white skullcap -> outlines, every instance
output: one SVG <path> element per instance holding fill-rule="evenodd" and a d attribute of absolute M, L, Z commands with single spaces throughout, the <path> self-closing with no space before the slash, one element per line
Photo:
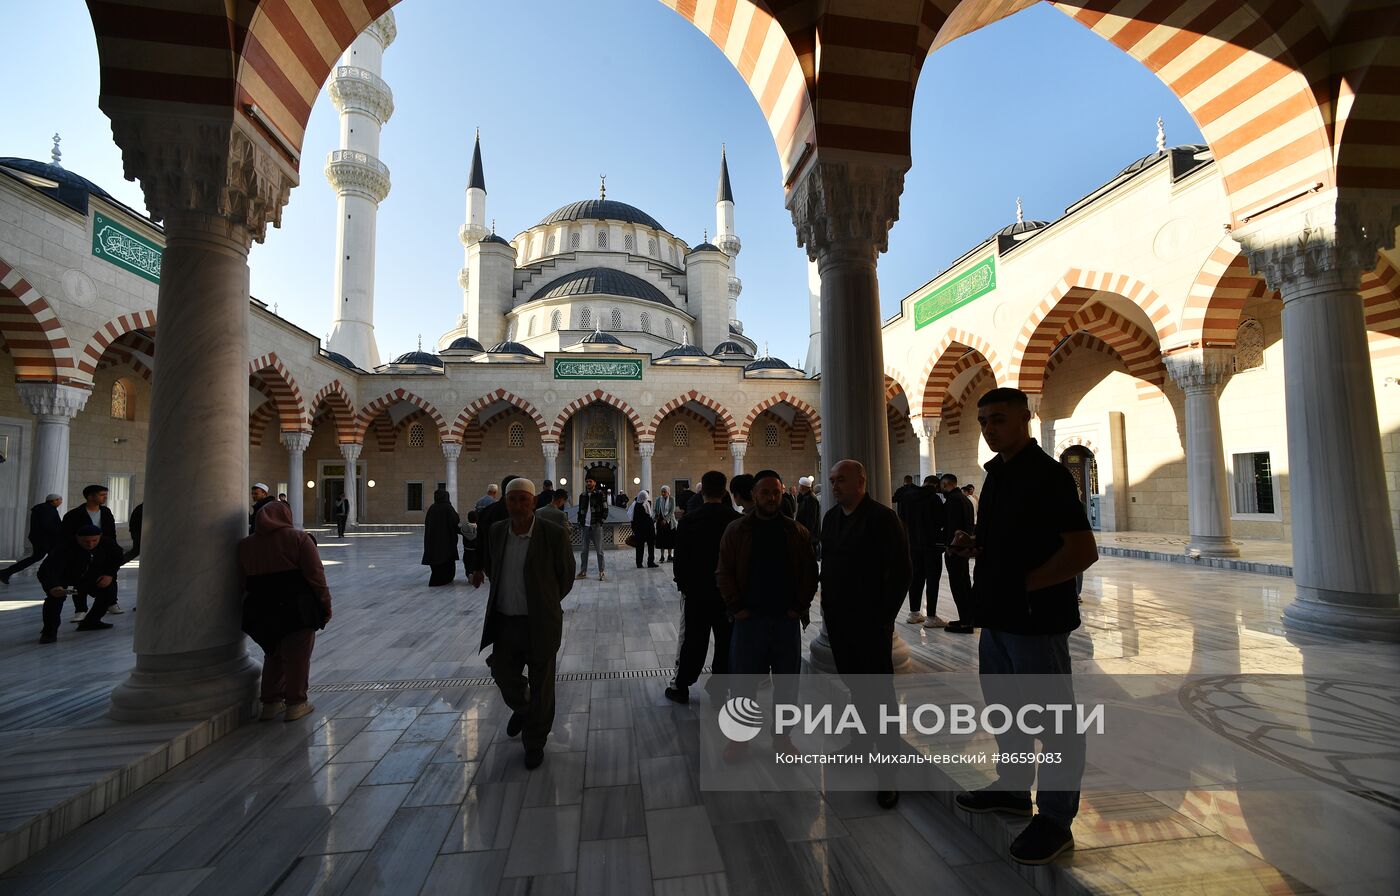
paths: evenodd
<path fill-rule="evenodd" d="M 255 482 L 252 487 L 253 488 L 261 489 L 265 492 L 271 492 L 267 484 L 260 482 Z"/>
<path fill-rule="evenodd" d="M 807 476 L 803 476 L 799 478 L 798 483 L 799 486 L 805 486 L 810 487 L 813 483 L 813 477 Z"/>
<path fill-rule="evenodd" d="M 525 491 L 532 495 L 538 494 L 535 484 L 531 480 L 523 478 L 515 478 L 508 483 L 505 489 L 505 495 L 515 491 Z"/>

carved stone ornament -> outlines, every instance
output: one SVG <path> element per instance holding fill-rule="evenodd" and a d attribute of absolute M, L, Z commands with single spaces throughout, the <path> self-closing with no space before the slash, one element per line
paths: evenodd
<path fill-rule="evenodd" d="M 1396 226 L 1400 224 L 1400 197 L 1374 195 L 1364 199 L 1338 198 L 1336 191 L 1329 190 L 1318 194 L 1304 205 L 1284 209 L 1264 216 L 1233 232 L 1248 256 L 1251 272 L 1263 276 L 1269 288 L 1280 291 L 1286 302 L 1295 286 L 1324 275 L 1337 276 L 1346 288 L 1357 290 L 1361 274 L 1376 267 L 1379 249 L 1394 247 Z"/>
<path fill-rule="evenodd" d="M 1237 328 L 1236 341 L 1234 353 L 1234 372 L 1239 373 L 1249 370 L 1263 368 L 1265 363 L 1265 337 L 1262 324 L 1251 316 L 1241 320 Z"/>
<path fill-rule="evenodd" d="M 387 11 L 364 30 L 378 39 L 382 46 L 387 49 L 389 45 L 393 43 L 397 35 L 396 22 L 392 11 Z"/>
<path fill-rule="evenodd" d="M 1173 381 L 1185 391 L 1216 389 L 1234 372 L 1234 351 L 1223 348 L 1200 348 L 1196 347 L 1163 355 L 1163 362 Z"/>
<path fill-rule="evenodd" d="M 370 71 L 354 66 L 337 66 L 333 77 L 327 85 L 327 92 L 339 113 L 349 110 L 362 112 L 375 118 L 381 125 L 388 122 L 394 111 L 394 105 L 392 91 L 384 80 Z"/>
<path fill-rule="evenodd" d="M 337 192 L 362 193 L 378 204 L 390 193 L 391 185 L 388 167 L 380 160 L 369 154 L 354 150 L 335 150 L 329 153 L 325 169 L 327 180 Z"/>
<path fill-rule="evenodd" d="M 310 444 L 312 433 L 303 431 L 286 431 L 281 433 L 280 438 L 282 444 L 288 452 L 297 454 L 304 453 Z"/>
<path fill-rule="evenodd" d="M 446 460 L 453 462 L 458 461 L 463 449 L 463 445 L 459 442 L 445 441 L 441 443 L 442 452 Z"/>
<path fill-rule="evenodd" d="M 787 202 L 797 233 L 797 245 L 807 249 L 809 257 L 815 259 L 835 243 L 869 243 L 880 252 L 887 251 L 889 230 L 898 218 L 898 205 L 906 169 L 876 163 L 816 160 L 793 186 Z"/>
<path fill-rule="evenodd" d="M 22 402 L 31 413 L 39 417 L 51 417 L 72 419 L 82 410 L 91 394 L 90 390 L 71 386 L 43 383 L 20 383 L 16 387 Z"/>
<path fill-rule="evenodd" d="M 125 178 L 140 181 L 148 210 L 154 219 L 162 221 L 187 211 L 223 219 L 245 231 L 248 239 L 262 243 L 267 225 L 280 226 L 281 212 L 298 180 L 297 172 L 241 117 L 226 112 L 226 117 L 177 116 L 135 108 L 105 109 L 111 118 L 114 139 L 122 151 Z"/>

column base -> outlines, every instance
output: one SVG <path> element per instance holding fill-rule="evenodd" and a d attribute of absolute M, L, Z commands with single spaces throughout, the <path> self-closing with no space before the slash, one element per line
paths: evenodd
<path fill-rule="evenodd" d="M 809 664 L 814 672 L 829 674 L 838 674 L 832 654 L 831 648 L 825 625 L 823 624 L 821 631 L 809 644 Z M 894 673 L 902 673 L 910 671 L 912 664 L 909 647 L 896 630 L 892 635 L 891 651 Z"/>
<path fill-rule="evenodd" d="M 1240 551 L 1238 546 L 1232 539 L 1219 536 L 1192 536 L 1185 551 L 1189 557 L 1213 557 L 1232 558 L 1240 556 Z"/>
<path fill-rule="evenodd" d="M 236 643 L 188 653 L 153 655 L 138 655 L 136 667 L 125 681 L 112 692 L 108 717 L 117 721 L 138 722 L 162 722 L 205 718 L 232 707 L 241 705 L 250 712 L 257 697 L 261 666 L 247 654 L 241 636 Z"/>
<path fill-rule="evenodd" d="M 1285 609 L 1283 616 L 1286 630 L 1290 632 L 1327 635 L 1358 641 L 1400 642 L 1400 607 L 1357 606 L 1321 601 L 1300 596 Z"/>

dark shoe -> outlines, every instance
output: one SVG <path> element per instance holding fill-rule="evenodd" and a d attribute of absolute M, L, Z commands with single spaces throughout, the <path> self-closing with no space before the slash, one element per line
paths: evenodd
<path fill-rule="evenodd" d="M 94 620 L 85 619 L 77 625 L 77 631 L 88 631 L 110 629 L 114 627 L 113 624 Z"/>
<path fill-rule="evenodd" d="M 520 734 L 523 729 L 525 718 L 524 713 L 518 712 L 514 712 L 508 722 L 506 730 L 508 737 L 514 737 Z"/>
<path fill-rule="evenodd" d="M 974 632 L 974 626 L 960 620 L 948 623 L 945 627 L 945 631 L 953 633 L 964 634 L 970 634 Z"/>
<path fill-rule="evenodd" d="M 955 802 L 959 808 L 971 813 L 1001 812 L 1029 817 L 1032 813 L 1032 805 L 1030 797 L 989 788 L 956 794 Z"/>
<path fill-rule="evenodd" d="M 883 790 L 877 792 L 876 797 L 878 805 L 882 808 L 887 809 L 892 809 L 898 804 L 900 795 L 898 791 L 892 790 Z"/>
<path fill-rule="evenodd" d="M 54 643 L 58 640 L 56 633 L 48 632 L 42 632 L 38 643 L 43 644 Z"/>
<path fill-rule="evenodd" d="M 1011 844 L 1009 850 L 1011 857 L 1019 863 L 1029 865 L 1040 865 L 1047 864 L 1066 851 L 1074 848 L 1074 842 L 1070 830 L 1038 814 Z"/>
<path fill-rule="evenodd" d="M 543 749 L 526 749 L 525 754 L 524 763 L 526 768 L 532 770 L 540 766 L 544 760 L 545 754 Z"/>
<path fill-rule="evenodd" d="M 688 688 L 684 688 L 672 686 L 667 686 L 664 693 L 667 699 L 679 704 L 688 704 L 689 701 Z"/>
<path fill-rule="evenodd" d="M 7 574 L 0 574 L 0 584 L 9 585 L 10 580 L 10 576 Z"/>
<path fill-rule="evenodd" d="M 652 562 L 647 564 L 648 569 L 649 568 L 659 568 L 659 564 L 655 563 L 656 562 Z"/>

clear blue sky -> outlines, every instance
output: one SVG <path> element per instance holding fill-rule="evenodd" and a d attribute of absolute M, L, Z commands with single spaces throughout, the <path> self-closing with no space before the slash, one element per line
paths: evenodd
<path fill-rule="evenodd" d="M 508 238 L 567 202 L 597 196 L 598 174 L 607 173 L 609 197 L 639 206 L 692 245 L 711 229 L 720 144 L 727 143 L 742 246 L 738 271 L 745 284 L 739 311 L 749 336 L 799 366 L 807 346 L 806 270 L 783 199 L 779 162 L 763 118 L 741 78 L 708 39 L 669 9 L 649 0 L 535 0 L 527 4 L 407 0 L 395 8 L 399 37 L 386 54 L 383 74 L 395 92 L 396 112 L 384 131 L 381 156 L 392 170 L 393 190 L 379 211 L 375 323 L 381 354 L 389 358 L 413 348 L 420 332 L 428 345 L 461 313 L 459 228 L 473 129 L 481 127 L 489 214 Z M 884 314 L 953 259 L 1014 218 L 1014 198 L 1023 196 L 1027 217 L 1051 220 L 1128 163 L 1154 150 L 1156 117 L 1164 115 L 1170 143 L 1200 142 L 1199 131 L 1174 96 L 1139 64 L 1051 7 L 1041 5 L 962 39 L 931 57 L 921 74 L 914 113 L 913 164 L 880 274 Z M 0 154 L 47 160 L 53 131 L 63 133 L 63 166 L 88 177 L 131 206 L 144 209 L 138 185 L 124 181 L 108 121 L 97 108 L 98 66 L 90 20 L 81 0 L 55 0 L 6 10 L 12 41 L 0 63 L 0 82 L 9 85 Z M 327 333 L 332 305 L 335 199 L 320 170 L 338 135 L 336 110 L 323 92 L 313 111 L 303 151 L 302 184 L 292 195 L 282 225 L 251 253 L 252 293 L 313 334 Z"/>

